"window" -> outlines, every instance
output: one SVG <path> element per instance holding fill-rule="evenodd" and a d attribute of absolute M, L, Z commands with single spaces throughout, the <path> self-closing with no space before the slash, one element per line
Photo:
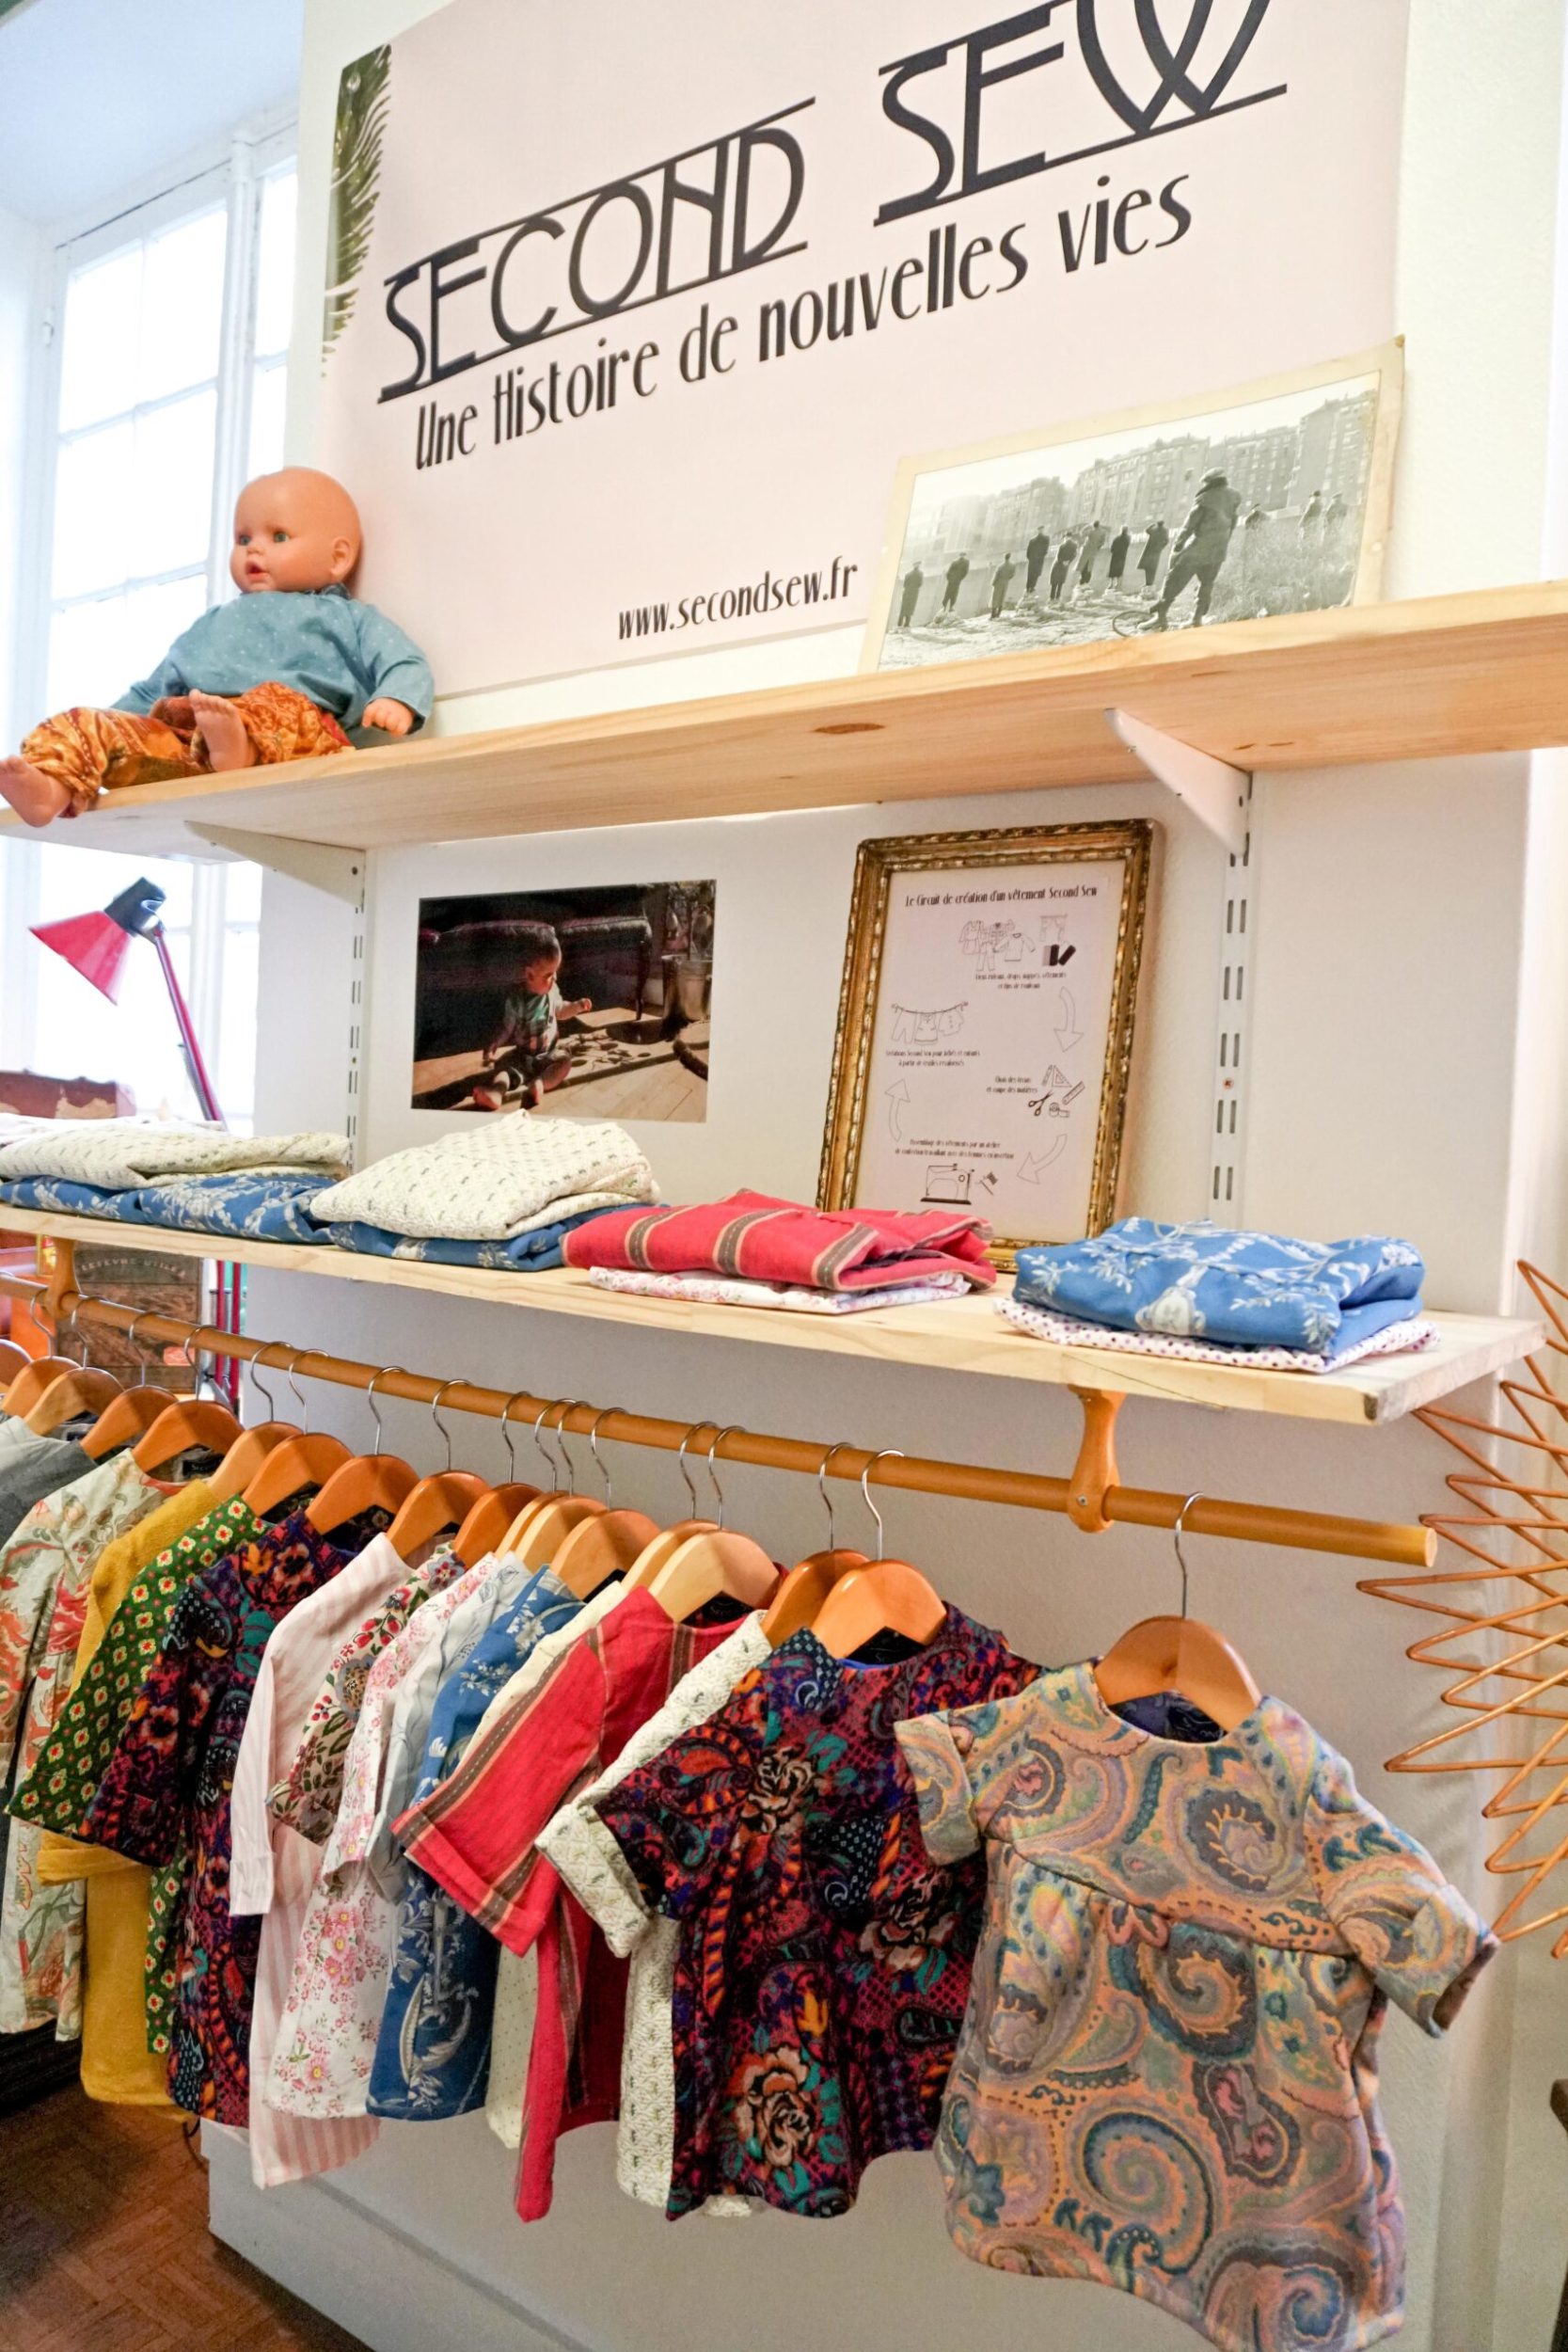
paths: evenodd
<path fill-rule="evenodd" d="M 227 571 L 233 500 L 244 480 L 281 464 L 293 269 L 296 177 L 285 135 L 241 145 L 228 162 L 58 249 L 47 511 L 40 533 L 34 639 L 23 657 L 29 709 L 113 702 L 153 667 L 176 636 L 211 603 L 234 592 Z M 163 920 L 222 1106 L 234 1126 L 247 1126 L 252 1115 L 261 874 L 254 867 L 126 858 L 42 843 L 6 847 L 5 934 L 0 946 L 0 1059 L 67 1076 L 119 1077 L 143 1107 L 190 1115 L 196 1107 L 152 955 L 139 950 L 128 960 L 120 1005 L 113 1008 L 28 937 L 29 924 L 100 906 L 143 872 L 167 891 Z"/>

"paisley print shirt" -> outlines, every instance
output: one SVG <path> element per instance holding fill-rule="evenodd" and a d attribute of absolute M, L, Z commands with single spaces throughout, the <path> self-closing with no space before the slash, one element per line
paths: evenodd
<path fill-rule="evenodd" d="M 274 1625 L 343 1565 L 346 1554 L 316 1532 L 301 1511 L 233 1551 L 186 1585 L 175 1603 L 159 1657 L 148 1673 L 86 1819 L 88 1838 L 152 1867 L 171 1863 L 182 1844 L 188 1862 L 176 1948 L 176 1987 L 168 2083 L 176 2104 L 211 2120 L 244 2126 L 248 2117 L 248 2047 L 260 1920 L 230 1918 L 228 1896 L 231 1792 L 235 1762 L 262 1652 Z"/>
<path fill-rule="evenodd" d="M 894 1735 L 903 1717 L 1020 1690 L 1038 1670 L 1013 1656 L 1000 1636 L 949 1608 L 933 1643 L 899 1664 L 861 1666 L 833 1659 L 806 1629 L 744 1678 L 720 1713 L 629 1776 L 595 1808 L 630 1866 L 648 1908 L 679 1922 L 672 2017 L 675 2076 L 675 2141 L 667 2212 L 676 2217 L 723 2191 L 759 2199 L 807 2217 L 837 2216 L 852 2204 L 863 2169 L 879 2153 L 930 2146 L 966 1999 L 985 1895 L 978 1858 L 939 1869 L 923 1847 L 913 1786 Z"/>
<path fill-rule="evenodd" d="M 1100 2280 L 1156 2303 L 1228 2352 L 1355 2352 L 1397 2328 L 1402 2312 L 1403 2234 L 1395 2168 L 1376 2107 L 1376 2043 L 1389 1999 L 1429 2032 L 1441 2032 L 1494 1939 L 1426 1852 L 1358 1795 L 1349 1766 L 1286 1706 L 1267 1697 L 1234 1731 L 1196 1746 L 1150 1735 L 1110 1711 L 1087 1665 L 1048 1675 L 1019 1697 L 900 1726 L 931 1854 L 963 1867 L 984 1850 L 990 1872 L 985 1936 L 937 2142 L 952 2236 L 979 2264 L 1018 2273 Z"/>
<path fill-rule="evenodd" d="M 103 1549 L 163 1501 L 162 1492 L 126 1453 L 88 1470 L 86 1474 L 35 1505 L 0 1552 L 0 1639 L 6 1657 L 0 1676 L 0 1784 L 11 1765 L 19 1780 L 32 1771 L 65 1703 L 86 1613 L 91 1570 Z M 76 2039 L 81 2027 L 84 1899 L 80 1886 L 46 1886 L 38 1876 L 40 1829 L 24 1819 L 12 1828 L 6 1848 L 0 1918 L 0 2032 L 20 2032 L 54 2021 L 59 2040 Z"/>

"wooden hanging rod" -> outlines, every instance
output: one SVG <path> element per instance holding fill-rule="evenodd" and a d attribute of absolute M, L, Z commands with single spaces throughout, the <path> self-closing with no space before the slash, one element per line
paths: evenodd
<path fill-rule="evenodd" d="M 0 1292 L 46 1310 L 52 1320 L 99 1325 L 212 1355 L 263 1363 L 299 1376 L 362 1391 L 375 1381 L 377 1398 L 396 1397 L 499 1421 L 505 1413 L 518 1429 L 547 1410 L 554 1428 L 673 1452 L 694 1433 L 720 1427 L 712 1419 L 694 1424 L 576 1403 L 436 1378 L 192 1324 L 86 1295 L 75 1289 L 73 1245 L 61 1242 L 50 1283 L 0 1273 Z M 715 1449 L 717 1459 L 859 1482 L 864 1472 L 879 1486 L 1068 1515 L 1083 1532 L 1099 1533 L 1115 1524 L 1173 1529 L 1187 1500 L 1180 1494 L 1119 1485 L 1114 1451 L 1116 1413 L 1122 1400 L 1101 1391 L 1074 1391 L 1085 1412 L 1084 1441 L 1071 1478 L 990 1469 L 933 1458 L 880 1454 L 872 1450 L 726 1428 Z M 1197 1534 L 1419 1567 L 1435 1562 L 1435 1536 L 1426 1527 L 1362 1520 L 1202 1497 L 1185 1513 L 1184 1529 Z"/>

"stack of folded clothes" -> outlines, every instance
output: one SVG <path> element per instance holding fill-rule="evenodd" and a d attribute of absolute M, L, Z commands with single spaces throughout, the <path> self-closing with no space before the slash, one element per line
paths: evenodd
<path fill-rule="evenodd" d="M 317 1133 L 245 1137 L 213 1127 L 117 1118 L 113 1120 L 8 1121 L 0 1145 L 0 1201 L 16 1207 L 265 1241 L 309 1243 L 325 1239 L 309 1216 L 309 1202 L 347 1166 L 350 1146 L 343 1136 Z"/>
<path fill-rule="evenodd" d="M 1060 1344 L 1086 1345 L 1196 1360 L 1313 1373 L 1336 1370 L 1365 1358 L 1422 1347 L 1436 1336 L 1421 1313 L 1424 1262 L 1412 1244 L 1369 1235 L 1325 1244 L 1220 1228 L 1211 1223 L 1165 1224 L 1132 1217 L 1090 1241 L 1020 1250 L 1015 1292 L 997 1310 L 1021 1330 Z"/>
<path fill-rule="evenodd" d="M 830 1313 L 948 1299 L 994 1283 L 995 1273 L 984 1251 L 990 1229 L 980 1219 L 943 1212 L 911 1214 L 863 1209 L 822 1211 L 752 1192 L 741 1192 L 716 1203 L 631 1211 L 601 1217 L 568 1237 L 563 1255 L 568 1265 L 588 1269 L 594 1284 L 618 1291 L 716 1303 Z"/>
<path fill-rule="evenodd" d="M 316 1195 L 311 1211 L 326 1240 L 341 1248 L 402 1259 L 500 1270 L 542 1271 L 561 1264 L 563 1240 L 590 1221 L 658 1197 L 648 1160 L 626 1131 L 616 1124 L 535 1117 L 520 1112 L 390 1155 Z"/>

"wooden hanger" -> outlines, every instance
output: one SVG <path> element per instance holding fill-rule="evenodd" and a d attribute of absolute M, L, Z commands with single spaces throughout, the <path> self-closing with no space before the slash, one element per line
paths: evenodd
<path fill-rule="evenodd" d="M 1173 1691 L 1198 1708 L 1224 1730 L 1232 1731 L 1258 1708 L 1261 1693 L 1240 1653 L 1219 1631 L 1188 1616 L 1188 1572 L 1180 1540 L 1186 1514 L 1202 1497 L 1193 1493 L 1183 1502 L 1173 1531 L 1181 1576 L 1182 1614 L 1145 1619 L 1128 1629 L 1099 1662 L 1094 1674 L 1101 1697 L 1112 1709 L 1140 1699 Z"/>
<path fill-rule="evenodd" d="M 467 1568 L 492 1553 L 504 1552 L 506 1534 L 528 1503 L 537 1499 L 540 1490 L 523 1482 L 509 1482 L 494 1488 L 486 1488 L 460 1524 L 451 1547 Z"/>
<path fill-rule="evenodd" d="M 280 1421 L 267 1421 L 243 1429 L 208 1482 L 213 1491 L 214 1507 L 242 1496 L 273 1453 L 285 1443 L 302 1438 L 303 1434 L 297 1425 Z"/>
<path fill-rule="evenodd" d="M 832 1586 L 814 1623 L 813 1631 L 830 1654 L 842 1660 L 849 1658 L 880 1632 L 893 1632 L 923 1646 L 933 1639 L 946 1618 L 946 1606 L 931 1582 L 910 1562 L 884 1557 L 884 1525 L 869 1492 L 869 1473 L 879 1460 L 895 1455 L 899 1450 L 887 1449 L 869 1458 L 860 1480 L 863 1498 L 877 1526 L 877 1554 L 873 1563 L 846 1572 Z"/>
<path fill-rule="evenodd" d="M 398 1513 L 419 1484 L 417 1473 L 405 1460 L 393 1456 L 374 1454 L 349 1457 L 331 1472 L 306 1509 L 310 1525 L 320 1534 L 327 1534 L 371 1510 Z"/>
<path fill-rule="evenodd" d="M 439 1405 L 447 1389 L 459 1383 L 454 1378 L 440 1385 L 429 1407 L 447 1446 L 444 1472 L 420 1478 L 400 1505 L 388 1537 L 403 1558 L 409 1560 L 446 1530 L 457 1531 L 477 1504 L 491 1491 L 485 1481 L 471 1473 L 453 1470 L 451 1435 L 440 1419 Z"/>
<path fill-rule="evenodd" d="M 13 1341 L 0 1339 L 0 1402 L 3 1402 L 3 1391 L 9 1384 L 31 1361 L 25 1350 Z"/>
<path fill-rule="evenodd" d="M 688 1448 L 700 1430 L 716 1424 L 699 1423 L 689 1426 L 678 1449 L 678 1467 L 690 1502 L 690 1514 L 657 1533 L 626 1572 L 623 1581 L 627 1591 L 650 1586 L 688 1536 L 717 1529 L 718 1520 L 701 1516 L 697 1495 L 685 1461 Z"/>
<path fill-rule="evenodd" d="M 225 1454 L 240 1435 L 240 1424 L 230 1408 L 195 1396 L 167 1404 L 135 1447 L 132 1457 L 141 1470 L 151 1474 L 184 1453 L 196 1449 Z"/>
<path fill-rule="evenodd" d="M 89 1411 L 99 1414 L 122 1393 L 121 1384 L 113 1375 L 89 1365 L 76 1365 L 52 1381 L 24 1416 L 26 1427 L 35 1434 L 46 1437 L 64 1423 Z"/>
<path fill-rule="evenodd" d="M 127 1446 L 133 1445 L 148 1431 L 169 1402 L 169 1392 L 146 1383 L 124 1390 L 113 1397 L 80 1441 L 90 1457 L 98 1461 Z"/>
<path fill-rule="evenodd" d="M 659 1532 L 656 1522 L 641 1511 L 613 1507 L 610 1479 L 598 1455 L 597 1436 L 599 1424 L 611 1408 L 604 1408 L 596 1417 L 588 1433 L 594 1462 L 607 1482 L 604 1508 L 584 1518 L 568 1532 L 549 1565 L 553 1573 L 578 1599 L 585 1599 L 613 1577 L 622 1575 L 640 1556 Z"/>
<path fill-rule="evenodd" d="M 828 1547 L 806 1556 L 784 1576 L 764 1616 L 762 1629 L 775 1650 L 795 1632 L 814 1623 L 830 1592 L 848 1571 L 867 1565 L 867 1556 L 862 1551 L 834 1545 L 834 1512 L 825 1478 L 834 1454 L 844 1448 L 837 1443 L 826 1451 L 816 1476 L 828 1518 Z"/>
<path fill-rule="evenodd" d="M 266 1518 L 277 1513 L 279 1507 L 304 1492 L 317 1493 L 333 1474 L 352 1458 L 346 1443 L 326 1433 L 310 1433 L 308 1402 L 295 1378 L 295 1368 L 301 1357 L 296 1351 L 284 1369 L 302 1412 L 303 1429 L 268 1449 L 261 1464 L 243 1491 L 241 1501 L 258 1518 Z M 271 1407 L 274 1400 L 254 1371 L 257 1359 L 252 1359 L 252 1375 Z"/>
<path fill-rule="evenodd" d="M 604 1502 L 569 1492 L 562 1493 L 557 1486 L 547 1496 L 527 1505 L 505 1537 L 504 1549 L 531 1567 L 549 1566 L 565 1535 L 585 1518 L 604 1513 Z M 563 1401 L 554 1408 L 559 1416 L 552 1427 L 561 1432 L 565 1416 L 582 1401 Z M 561 1456 L 569 1478 L 572 1474 L 572 1466 L 562 1439 Z M 545 1416 L 552 1407 L 546 1404 L 535 1423 L 536 1437 Z"/>
<path fill-rule="evenodd" d="M 41 1358 L 29 1359 L 23 1370 L 8 1383 L 4 1399 L 4 1408 L 7 1418 L 24 1418 L 55 1379 L 80 1368 L 73 1359 L 51 1353 Z"/>
<path fill-rule="evenodd" d="M 648 1588 L 673 1621 L 684 1622 L 712 1600 L 724 1595 L 754 1610 L 771 1598 L 780 1581 L 777 1565 L 767 1551 L 752 1539 L 724 1528 L 721 1492 L 718 1525 L 686 1537 Z M 734 1430 L 725 1427 L 716 1432 L 706 1456 L 716 1493 L 720 1493 L 713 1469 L 718 1444 Z"/>

